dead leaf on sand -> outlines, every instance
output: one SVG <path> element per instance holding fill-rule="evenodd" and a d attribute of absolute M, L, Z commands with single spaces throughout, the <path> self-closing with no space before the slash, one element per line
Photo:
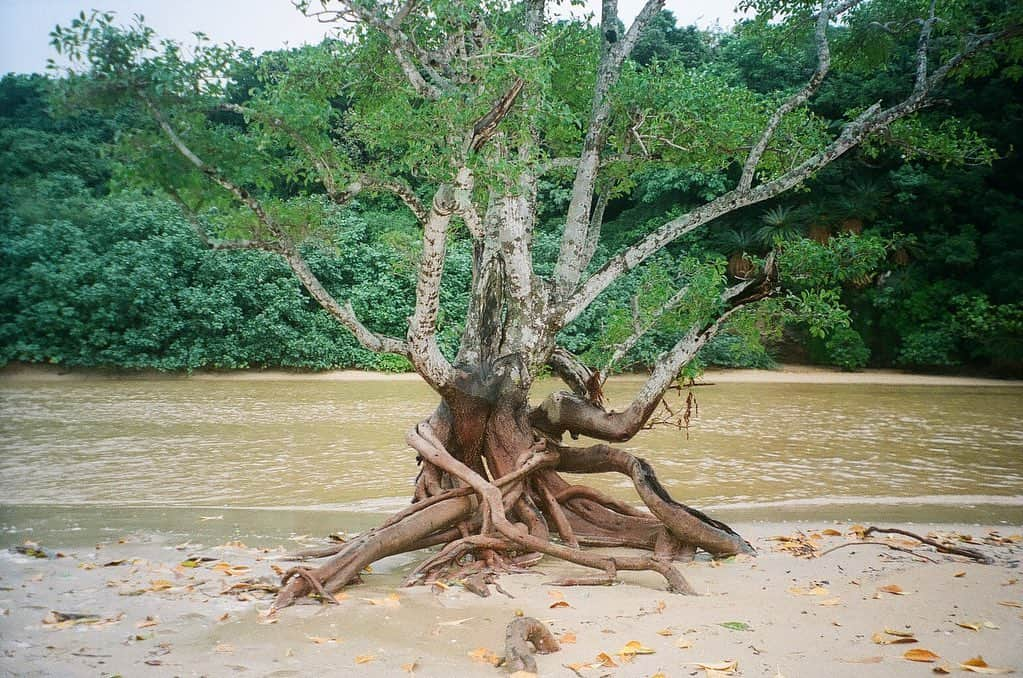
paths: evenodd
<path fill-rule="evenodd" d="M 719 662 L 691 662 L 686 665 L 693 665 L 704 670 L 707 678 L 716 678 L 720 676 L 728 676 L 733 675 L 738 669 L 738 660 L 727 660 Z"/>
<path fill-rule="evenodd" d="M 500 659 L 494 652 L 487 648 L 480 647 L 468 653 L 468 656 L 474 661 L 489 664 L 496 666 L 500 661 Z"/>
<path fill-rule="evenodd" d="M 914 648 L 904 653 L 903 658 L 915 662 L 934 662 L 941 658 L 940 656 L 926 649 L 920 648 Z"/>
<path fill-rule="evenodd" d="M 550 609 L 561 608 L 568 608 L 572 606 L 566 601 L 564 600 L 559 600 L 550 604 L 549 607 Z"/>
<path fill-rule="evenodd" d="M 336 643 L 341 642 L 339 638 L 335 637 L 306 636 L 308 639 L 315 644 L 332 644 Z"/>
<path fill-rule="evenodd" d="M 868 656 L 864 657 L 852 659 L 842 659 L 843 663 L 862 664 L 873 664 L 880 663 L 884 661 L 884 656 Z"/>
<path fill-rule="evenodd" d="M 982 657 L 978 656 L 961 663 L 959 665 L 963 670 L 975 673 L 993 675 L 997 675 L 1013 673 L 1015 669 L 1000 667 L 992 667 L 987 664 Z"/>
<path fill-rule="evenodd" d="M 655 632 L 659 635 L 667 637 L 673 635 L 673 631 L 672 630 L 668 628 L 664 628 L 657 631 Z"/>
<path fill-rule="evenodd" d="M 357 655 L 354 660 L 356 664 L 364 664 L 369 663 L 376 660 L 376 655 Z"/>
<path fill-rule="evenodd" d="M 363 598 L 363 600 L 375 606 L 390 608 L 401 607 L 400 598 L 397 593 L 392 593 L 384 598 Z"/>
<path fill-rule="evenodd" d="M 221 643 L 216 645 L 214 649 L 215 652 L 229 654 L 234 652 L 235 648 L 231 644 L 225 643 Z"/>
<path fill-rule="evenodd" d="M 404 664 L 401 665 L 401 669 L 405 672 L 413 676 L 415 671 L 419 667 L 418 660 Z"/>
<path fill-rule="evenodd" d="M 818 585 L 808 587 L 802 587 L 794 586 L 789 588 L 787 591 L 795 595 L 810 596 L 824 596 L 829 593 L 828 589 Z"/>
<path fill-rule="evenodd" d="M 892 584 L 893 585 L 888 585 L 878 588 L 878 591 L 895 595 L 910 595 L 910 593 L 905 591 L 898 585 Z"/>
<path fill-rule="evenodd" d="M 902 644 L 909 644 L 919 642 L 911 635 L 887 636 L 881 633 L 874 633 L 871 638 L 874 643 L 879 645 Z"/>
<path fill-rule="evenodd" d="M 630 662 L 637 655 L 655 654 L 653 649 L 645 646 L 640 642 L 636 640 L 630 640 L 616 655 L 621 657 L 623 661 Z"/>
<path fill-rule="evenodd" d="M 577 642 L 577 638 L 575 633 L 571 632 L 566 632 L 558 638 L 559 643 L 564 644 L 573 644 Z"/>

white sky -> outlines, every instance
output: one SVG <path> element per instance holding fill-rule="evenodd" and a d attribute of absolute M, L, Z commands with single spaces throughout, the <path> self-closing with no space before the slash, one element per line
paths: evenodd
<path fill-rule="evenodd" d="M 10 72 L 44 72 L 47 58 L 54 56 L 49 45 L 49 33 L 56 24 L 67 25 L 81 10 L 94 8 L 113 11 L 126 23 L 133 14 L 143 13 L 147 22 L 160 36 L 190 42 L 192 31 L 203 31 L 215 42 L 234 41 L 243 47 L 252 47 L 258 52 L 320 41 L 331 27 L 303 17 L 287 0 L 0 0 L 0 75 Z M 704 28 L 717 23 L 726 28 L 733 24 L 736 16 L 733 10 L 736 0 L 668 0 L 665 8 L 674 12 L 681 25 L 696 24 Z M 643 0 L 620 0 L 620 15 L 627 25 L 643 4 Z M 588 6 L 599 8 L 599 0 L 588 0 Z"/>

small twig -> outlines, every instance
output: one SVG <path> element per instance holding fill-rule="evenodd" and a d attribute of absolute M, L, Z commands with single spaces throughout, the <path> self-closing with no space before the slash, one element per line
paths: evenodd
<path fill-rule="evenodd" d="M 923 537 L 914 533 L 896 528 L 882 528 L 871 526 L 864 531 L 864 537 L 868 536 L 874 533 L 887 533 L 903 535 L 917 540 L 933 547 L 939 552 L 967 557 L 985 564 L 992 564 L 993 560 L 985 554 L 975 549 L 945 545 L 934 540 Z"/>
<path fill-rule="evenodd" d="M 932 563 L 937 563 L 937 561 L 914 551 L 883 542 L 865 541 L 859 541 L 857 542 L 850 542 L 833 547 L 820 553 L 817 557 L 822 557 L 832 552 L 845 547 L 865 545 L 873 545 L 886 547 L 893 550 L 904 552 Z"/>

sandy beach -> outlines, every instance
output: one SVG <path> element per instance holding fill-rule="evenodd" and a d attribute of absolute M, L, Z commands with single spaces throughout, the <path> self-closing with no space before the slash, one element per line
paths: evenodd
<path fill-rule="evenodd" d="M 60 551 L 60 544 L 40 544 L 49 559 L 7 552 L 0 555 L 0 674 L 15 676 L 315 676 L 495 676 L 503 671 L 491 664 L 503 654 L 504 627 L 519 613 L 542 620 L 561 641 L 561 651 L 537 658 L 540 676 L 831 676 L 923 676 L 940 667 L 962 675 L 959 664 L 980 656 L 990 667 L 1023 670 L 1023 585 L 1021 581 L 1019 527 L 904 526 L 920 535 L 933 530 L 960 544 L 970 543 L 995 560 L 991 566 L 940 553 L 905 538 L 869 537 L 915 553 L 860 542 L 850 524 L 737 524 L 760 554 L 715 562 L 703 558 L 680 567 L 700 596 L 669 595 L 657 575 L 627 574 L 615 586 L 559 587 L 544 583 L 580 569 L 546 560 L 530 574 L 505 576 L 499 581 L 510 597 L 496 591 L 482 599 L 450 581 L 446 587 L 397 588 L 402 574 L 415 562 L 411 554 L 380 562 L 362 585 L 349 588 L 336 606 L 307 603 L 265 618 L 267 608 L 281 567 L 282 545 L 173 543 L 159 534 L 134 533 L 102 540 L 91 547 Z M 289 548 L 316 541 L 307 537 L 289 544 Z M 90 615 L 74 620 L 56 613 Z"/>

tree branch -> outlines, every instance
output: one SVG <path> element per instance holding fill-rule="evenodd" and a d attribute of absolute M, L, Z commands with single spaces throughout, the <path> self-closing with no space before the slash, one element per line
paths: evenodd
<path fill-rule="evenodd" d="M 576 172 L 559 254 L 554 273 L 554 281 L 559 295 L 565 296 L 576 286 L 584 266 L 585 240 L 591 216 L 594 188 L 599 167 L 601 154 L 606 139 L 611 111 L 609 92 L 619 79 L 623 63 L 650 22 L 663 7 L 664 0 L 648 0 L 625 35 L 619 40 L 618 27 L 617 0 L 604 0 L 601 20 L 602 54 L 593 95 L 590 120 Z"/>
<path fill-rule="evenodd" d="M 169 123 L 163 114 L 146 94 L 139 92 L 140 96 L 156 122 L 175 148 L 195 167 L 213 181 L 231 193 L 252 211 L 261 226 L 274 236 L 276 242 L 266 243 L 259 239 L 261 249 L 269 248 L 283 257 L 306 289 L 321 306 L 352 332 L 361 345 L 372 351 L 408 355 L 408 347 L 401 341 L 372 332 L 359 321 L 349 301 L 341 305 L 322 285 L 285 232 L 275 223 L 259 201 L 249 194 L 247 190 L 226 178 L 215 168 L 207 164 L 189 148 Z M 232 245 L 225 248 L 238 248 Z"/>

